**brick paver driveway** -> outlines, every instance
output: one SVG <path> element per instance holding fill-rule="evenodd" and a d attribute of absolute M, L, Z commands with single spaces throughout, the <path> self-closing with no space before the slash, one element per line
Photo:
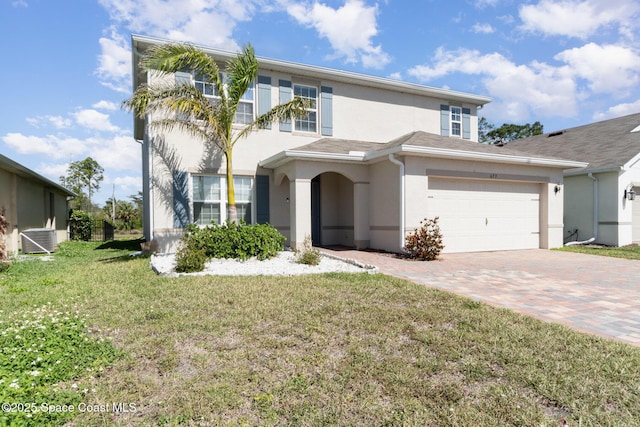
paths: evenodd
<path fill-rule="evenodd" d="M 451 254 L 442 255 L 438 261 L 429 262 L 409 261 L 386 254 L 351 250 L 324 250 L 337 256 L 354 259 L 367 264 L 375 265 L 383 273 L 459 294 L 499 307 L 507 308 L 548 321 L 560 323 L 582 331 L 640 346 L 640 261 L 636 261 L 548 250 L 536 250 Z"/>

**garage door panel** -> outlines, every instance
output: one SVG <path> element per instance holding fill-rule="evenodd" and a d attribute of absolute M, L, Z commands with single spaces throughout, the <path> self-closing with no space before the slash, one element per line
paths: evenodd
<path fill-rule="evenodd" d="M 445 246 L 445 252 L 456 252 L 502 250 L 539 248 L 539 185 L 534 183 L 524 183 L 444 179 L 430 178 L 428 196 L 428 217 L 438 216 Z"/>

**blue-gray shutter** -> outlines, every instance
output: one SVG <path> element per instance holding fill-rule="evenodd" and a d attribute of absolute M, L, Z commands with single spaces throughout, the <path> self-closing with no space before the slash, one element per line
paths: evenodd
<path fill-rule="evenodd" d="M 256 187 L 256 223 L 261 224 L 269 223 L 270 219 L 269 190 L 269 176 L 265 175 L 256 175 L 256 179 L 255 183 Z"/>
<path fill-rule="evenodd" d="M 471 110 L 468 108 L 462 108 L 462 133 L 463 139 L 470 139 L 471 137 L 471 129 L 470 122 Z"/>
<path fill-rule="evenodd" d="M 257 113 L 259 117 L 271 110 L 271 77 L 267 76 L 258 76 L 257 94 L 258 98 Z M 271 123 L 265 127 L 269 130 L 271 127 Z"/>
<path fill-rule="evenodd" d="M 293 98 L 292 94 L 293 94 L 291 81 L 279 80 L 279 104 L 285 104 L 291 101 Z M 292 132 L 292 120 L 281 120 L 279 126 L 279 130 L 285 132 Z"/>
<path fill-rule="evenodd" d="M 449 136 L 449 125 L 450 121 L 449 106 L 447 105 L 442 105 L 440 106 L 441 116 L 441 135 L 444 136 Z"/>
<path fill-rule="evenodd" d="M 321 122 L 321 134 L 324 136 L 333 136 L 333 125 L 332 102 L 332 88 L 330 87 L 321 86 L 321 114 L 320 118 Z"/>
<path fill-rule="evenodd" d="M 189 198 L 188 173 L 185 171 L 173 171 L 173 210 L 174 228 L 185 228 L 189 223 Z"/>
<path fill-rule="evenodd" d="M 175 79 L 176 85 L 190 85 L 191 83 L 191 74 L 186 72 L 180 72 L 180 71 L 175 73 Z"/>

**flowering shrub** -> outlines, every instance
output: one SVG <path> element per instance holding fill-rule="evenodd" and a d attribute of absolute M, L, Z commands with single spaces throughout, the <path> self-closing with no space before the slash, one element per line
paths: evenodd
<path fill-rule="evenodd" d="M 6 249 L 6 237 L 7 230 L 9 226 L 9 223 L 3 215 L 0 215 L 0 272 L 9 267 L 7 250 Z"/>
<path fill-rule="evenodd" d="M 117 350 L 102 338 L 95 338 L 90 336 L 83 320 L 77 312 L 63 312 L 55 310 L 48 304 L 28 312 L 9 315 L 7 320 L 0 321 L 0 399 L 5 405 L 0 413 L 0 425 L 60 425 L 71 418 L 73 414 L 61 412 L 48 412 L 40 410 L 41 405 L 78 405 L 89 391 L 78 384 L 77 380 L 88 375 L 97 375 L 118 356 Z M 28 411 L 18 405 L 35 405 Z M 76 382 L 70 385 L 61 384 L 72 380 Z M 0 312 L 1 317 L 6 317 Z"/>
<path fill-rule="evenodd" d="M 436 259 L 444 247 L 442 236 L 438 223 L 439 217 L 432 219 L 425 219 L 420 222 L 420 228 L 416 228 L 412 233 L 406 236 L 405 241 L 405 248 L 412 258 L 429 261 Z"/>

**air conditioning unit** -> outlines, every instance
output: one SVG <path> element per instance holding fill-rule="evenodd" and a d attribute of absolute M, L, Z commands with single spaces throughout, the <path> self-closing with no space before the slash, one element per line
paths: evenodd
<path fill-rule="evenodd" d="M 27 254 L 51 252 L 55 251 L 57 243 L 56 230 L 47 228 L 35 228 L 22 231 L 22 249 L 23 253 Z"/>

